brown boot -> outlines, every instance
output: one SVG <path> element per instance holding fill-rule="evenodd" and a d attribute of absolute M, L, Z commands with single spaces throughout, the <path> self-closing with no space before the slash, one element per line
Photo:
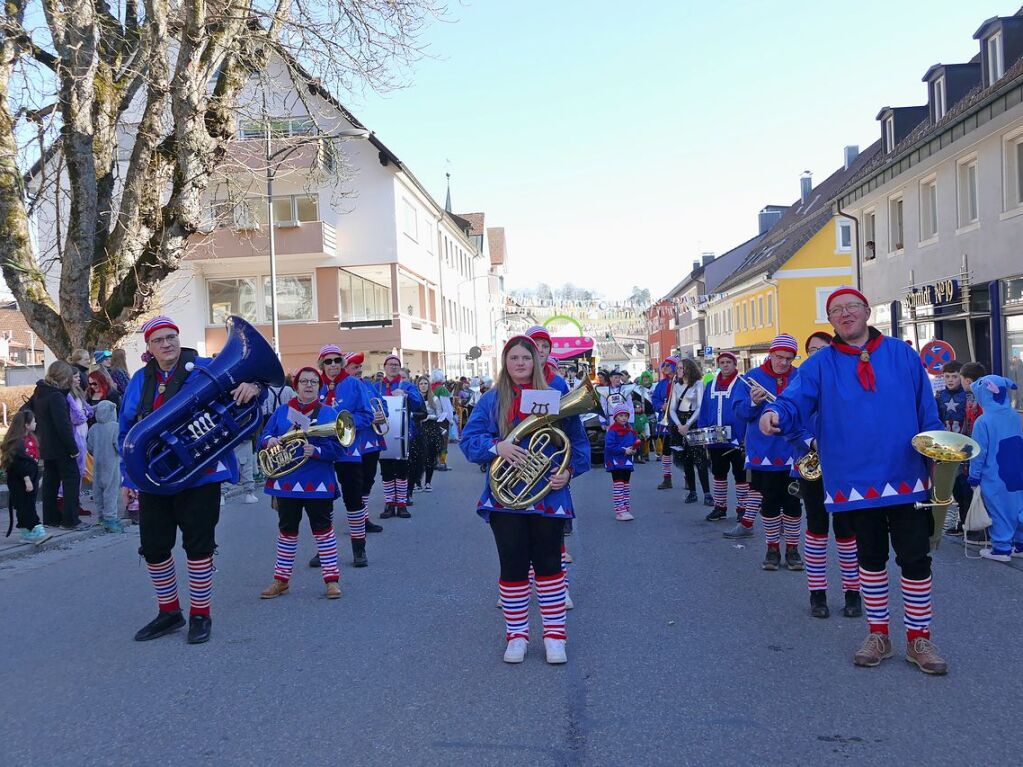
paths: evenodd
<path fill-rule="evenodd" d="M 325 595 L 327 599 L 337 599 L 341 597 L 341 590 L 337 582 L 328 582 L 326 585 Z"/>
<path fill-rule="evenodd" d="M 853 659 L 855 665 L 865 667 L 877 667 L 881 661 L 890 658 L 893 653 L 890 637 L 886 634 L 877 632 L 869 634 L 860 647 L 854 654 Z"/>
<path fill-rule="evenodd" d="M 943 675 L 947 673 L 947 663 L 940 657 L 934 644 L 927 638 L 918 637 L 908 642 L 906 657 L 907 662 L 913 663 L 924 673 L 935 675 Z"/>
<path fill-rule="evenodd" d="M 289 582 L 274 579 L 271 584 L 260 595 L 260 599 L 272 599 L 287 593 L 289 589 Z"/>

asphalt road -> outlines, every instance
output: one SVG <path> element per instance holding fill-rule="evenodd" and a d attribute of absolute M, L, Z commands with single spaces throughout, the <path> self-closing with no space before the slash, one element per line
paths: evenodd
<path fill-rule="evenodd" d="M 530 654 L 520 667 L 502 664 L 503 623 L 496 607 L 496 554 L 487 527 L 473 514 L 481 473 L 453 454 L 454 471 L 436 476 L 434 493 L 417 495 L 412 520 L 385 520 L 386 532 L 369 538 L 370 568 L 353 571 L 346 540 L 342 546 L 342 600 L 326 601 L 318 572 L 298 566 L 290 595 L 267 602 L 257 596 L 272 578 L 276 519 L 268 504 L 225 506 L 218 535 L 211 643 L 188 647 L 183 632 L 145 644 L 131 637 L 156 611 L 134 533 L 96 538 L 0 565 L 0 765 L 334 765 L 808 765 L 868 763 L 983 764 L 1015 762 L 1023 695 L 1015 665 L 1023 652 L 1020 570 L 964 558 L 962 548 L 945 543 L 936 556 L 934 637 L 952 667 L 947 678 L 927 677 L 902 660 L 901 605 L 893 595 L 895 657 L 877 669 L 854 668 L 850 656 L 866 631 L 864 620 L 809 618 L 804 574 L 760 571 L 761 538 L 740 547 L 720 537 L 724 525 L 703 522 L 704 506 L 683 506 L 681 489 L 657 492 L 658 466 L 639 466 L 634 477 L 634 523 L 614 522 L 608 475 L 599 469 L 572 482 L 581 518 L 571 539 L 574 610 L 569 613 L 569 664 L 555 668 L 545 664 L 536 610 Z M 837 562 L 831 554 L 832 608 L 840 607 Z M 314 552 L 307 528 L 300 541 L 300 563 Z"/>

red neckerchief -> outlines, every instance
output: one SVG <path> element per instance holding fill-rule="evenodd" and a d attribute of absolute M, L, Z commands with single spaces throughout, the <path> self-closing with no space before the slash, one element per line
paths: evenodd
<path fill-rule="evenodd" d="M 544 374 L 547 385 L 550 385 L 558 374 L 558 368 L 552 363 L 548 361 L 544 366 Z"/>
<path fill-rule="evenodd" d="M 522 386 L 512 383 L 512 388 L 514 395 L 507 416 L 508 423 L 514 423 L 515 419 L 520 415 L 522 392 L 527 389 L 533 389 L 532 384 L 527 384 Z"/>
<path fill-rule="evenodd" d="M 303 414 L 307 415 L 312 412 L 318 403 L 315 400 L 308 404 L 304 404 L 299 401 L 297 397 L 293 397 L 288 404 L 289 408 L 293 409 Z"/>
<path fill-rule="evenodd" d="M 393 379 L 383 378 L 382 381 L 384 385 L 384 390 L 385 396 L 392 396 L 394 390 L 398 389 L 402 380 L 401 376 L 399 375 Z"/>
<path fill-rule="evenodd" d="M 719 390 L 726 389 L 737 376 L 739 371 L 735 370 L 729 377 L 725 378 L 719 370 L 716 379 L 716 385 Z"/>
<path fill-rule="evenodd" d="M 328 388 L 324 399 L 324 404 L 332 406 L 336 398 L 336 389 L 339 384 L 348 377 L 347 371 L 342 369 L 340 373 L 333 379 L 328 378 L 325 374 L 321 373 L 321 381 Z"/>
<path fill-rule="evenodd" d="M 24 438 L 24 445 L 27 453 L 33 460 L 39 460 L 40 457 L 38 441 L 33 433 L 27 432 Z"/>
<path fill-rule="evenodd" d="M 868 334 L 868 341 L 862 349 L 845 343 L 837 334 L 831 342 L 831 346 L 840 352 L 850 355 L 856 355 L 859 359 L 856 372 L 858 380 L 865 391 L 876 391 L 876 376 L 870 360 L 872 355 L 879 347 L 884 337 L 875 327 L 869 327 Z"/>
<path fill-rule="evenodd" d="M 769 376 L 774 379 L 776 387 L 775 395 L 780 395 L 788 385 L 793 369 L 791 366 L 786 374 L 780 374 L 775 372 L 771 364 L 771 360 L 767 359 L 759 368 Z"/>
<path fill-rule="evenodd" d="M 165 372 L 157 366 L 156 373 L 156 377 L 158 382 L 157 393 L 153 403 L 153 409 L 154 411 L 163 405 L 165 401 L 165 388 L 166 384 L 176 371 L 177 362 L 172 369 Z"/>
<path fill-rule="evenodd" d="M 616 419 L 608 429 L 621 436 L 624 436 L 633 431 L 633 430 L 628 422 L 624 424 L 619 424 Z"/>
<path fill-rule="evenodd" d="M 441 382 L 435 382 L 431 384 L 431 391 L 432 391 L 436 392 L 438 388 L 440 388 L 444 386 L 445 385 L 443 381 L 439 381 Z"/>

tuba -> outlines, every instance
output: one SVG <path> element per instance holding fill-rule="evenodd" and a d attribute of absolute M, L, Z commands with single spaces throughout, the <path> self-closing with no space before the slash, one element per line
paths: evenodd
<path fill-rule="evenodd" d="M 275 479 L 296 471 L 308 461 L 309 457 L 304 455 L 304 448 L 312 438 L 331 437 L 336 438 L 342 447 L 349 448 L 355 442 L 356 428 L 354 420 L 350 412 L 342 409 L 333 424 L 319 424 L 304 430 L 292 430 L 281 436 L 277 445 L 260 450 L 257 455 L 257 464 L 264 475 L 270 479 Z"/>
<path fill-rule="evenodd" d="M 550 472 L 561 473 L 567 468 L 571 457 L 571 442 L 565 433 L 555 425 L 560 420 L 581 414 L 602 412 L 600 398 L 589 379 L 583 379 L 583 385 L 561 397 L 558 415 L 529 415 L 513 428 L 506 438 L 510 443 L 528 439 L 528 443 L 522 445 L 529 453 L 529 457 L 513 465 L 500 456 L 492 462 L 489 469 L 490 492 L 502 506 L 514 509 L 524 509 L 534 505 L 550 492 L 549 478 Z"/>
<path fill-rule="evenodd" d="M 232 316 L 227 319 L 228 340 L 222 351 L 210 364 L 196 367 L 177 393 L 167 404 L 134 425 L 128 433 L 123 446 L 125 470 L 141 491 L 161 495 L 171 495 L 184 489 L 237 445 L 244 441 L 262 421 L 262 404 L 266 392 L 243 405 L 236 405 L 230 392 L 244 382 L 278 386 L 284 382 L 284 371 L 272 348 L 254 327 L 240 317 Z"/>
<path fill-rule="evenodd" d="M 372 397 L 370 401 L 371 410 L 375 418 L 381 415 L 386 415 L 383 405 L 383 401 L 378 397 Z M 385 419 L 382 423 L 373 422 L 372 427 L 373 431 L 379 436 L 383 436 L 387 434 L 389 430 L 389 425 Z"/>
<path fill-rule="evenodd" d="M 916 502 L 916 508 L 931 508 L 933 516 L 933 527 L 930 543 L 932 552 L 937 548 L 943 533 L 947 507 L 953 502 L 953 487 L 962 462 L 977 456 L 982 450 L 976 441 L 962 434 L 937 430 L 922 432 L 912 438 L 912 446 L 917 452 L 934 461 L 931 485 L 931 500 L 927 503 Z"/>

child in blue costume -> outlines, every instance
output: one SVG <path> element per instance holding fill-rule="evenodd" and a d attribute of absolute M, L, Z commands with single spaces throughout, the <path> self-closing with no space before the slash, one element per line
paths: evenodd
<path fill-rule="evenodd" d="M 981 557 L 1007 563 L 1014 557 L 1023 557 L 1023 431 L 1019 414 L 1012 408 L 1010 391 L 1017 390 L 1017 385 L 1010 379 L 995 375 L 987 375 L 973 382 L 971 389 L 983 410 L 974 427 L 972 437 L 981 447 L 981 453 L 970 461 L 969 484 L 973 487 L 979 487 L 991 521 L 991 547 L 980 550 Z"/>
<path fill-rule="evenodd" d="M 264 492 L 277 499 L 279 525 L 274 581 L 260 595 L 262 599 L 272 599 L 287 593 L 293 571 L 300 524 L 304 510 L 317 546 L 319 561 L 328 599 L 340 598 L 337 544 L 332 521 L 333 502 L 339 493 L 333 465 L 343 450 L 336 438 L 311 438 L 304 447 L 303 454 L 308 460 L 298 468 L 280 477 L 267 477 Z M 333 424 L 338 414 L 334 408 L 319 401 L 320 371 L 310 365 L 298 370 L 295 376 L 296 397 L 276 409 L 267 423 L 260 438 L 260 449 L 276 447 L 281 436 L 294 429 L 304 430 L 316 425 Z"/>
<path fill-rule="evenodd" d="M 617 521 L 632 521 L 635 517 L 631 514 L 630 491 L 630 476 L 634 469 L 633 457 L 641 445 L 641 440 L 629 423 L 630 405 L 625 402 L 612 406 L 610 414 L 613 420 L 606 433 L 604 450 L 605 470 L 611 474 L 615 516 Z"/>
<path fill-rule="evenodd" d="M 567 659 L 565 648 L 565 581 L 560 555 L 565 520 L 575 517 L 569 485 L 572 476 L 589 470 L 589 446 L 579 416 L 562 419 L 560 426 L 571 442 L 570 464 L 566 472 L 553 474 L 546 480 L 551 490 L 534 505 L 523 509 L 506 508 L 492 495 L 488 471 L 476 513 L 489 522 L 499 555 L 501 570 L 499 588 L 506 626 L 505 662 L 518 663 L 524 659 L 529 637 L 528 615 L 530 586 L 528 576 L 531 563 L 535 569 L 537 594 L 544 626 L 544 642 L 548 663 L 564 663 Z M 460 446 L 467 459 L 486 467 L 498 456 L 508 461 L 521 461 L 527 454 L 524 448 L 508 441 L 507 436 L 524 416 L 520 413 L 522 392 L 528 389 L 548 389 L 536 343 L 526 336 L 515 336 L 507 342 L 502 352 L 502 365 L 495 387 L 481 397 L 463 430 Z"/>
<path fill-rule="evenodd" d="M 974 396 L 964 388 L 960 375 L 963 365 L 957 361 L 952 361 L 942 366 L 942 376 L 946 387 L 936 394 L 936 399 L 939 417 L 947 431 L 969 435 L 973 423 L 968 420 L 968 411 L 974 403 Z M 955 535 L 963 535 L 962 524 L 972 501 L 973 492 L 967 481 L 966 472 L 967 467 L 964 463 L 956 477 L 953 489 L 953 496 L 958 507 L 959 523 L 946 532 Z"/>

